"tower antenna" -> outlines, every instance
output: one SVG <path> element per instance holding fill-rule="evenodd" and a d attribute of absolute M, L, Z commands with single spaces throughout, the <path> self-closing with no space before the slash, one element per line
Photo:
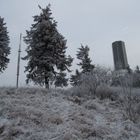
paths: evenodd
<path fill-rule="evenodd" d="M 19 46 L 18 55 L 17 68 L 17 75 L 16 88 L 18 88 L 19 84 L 19 79 L 20 65 L 20 58 L 21 50 L 21 46 L 22 34 L 20 32 L 20 39 Z"/>

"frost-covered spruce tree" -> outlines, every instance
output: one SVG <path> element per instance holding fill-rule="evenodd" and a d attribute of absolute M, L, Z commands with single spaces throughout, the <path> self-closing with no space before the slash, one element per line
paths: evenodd
<path fill-rule="evenodd" d="M 40 15 L 38 15 L 34 16 L 34 24 L 32 24 L 30 31 L 26 31 L 27 34 L 24 39 L 26 44 L 28 45 L 26 50 L 27 54 L 23 59 L 28 61 L 28 63 L 26 67 L 25 68 L 25 72 L 28 72 L 26 76 L 27 76 L 27 83 L 31 81 L 42 86 L 45 85 L 46 88 L 49 88 L 50 83 L 52 79 L 55 80 L 61 72 L 67 71 L 70 72 L 69 67 L 70 67 L 73 60 L 70 56 L 66 57 L 66 49 L 67 49 L 66 45 L 66 41 L 64 37 L 58 32 L 57 27 L 57 22 L 51 16 L 52 14 L 50 9 L 50 5 L 49 5 L 44 9 L 43 10 L 40 6 L 38 7 L 42 10 L 41 11 Z"/>
<path fill-rule="evenodd" d="M 71 75 L 71 77 L 70 82 L 72 86 L 78 86 L 80 83 L 80 73 L 76 68 L 75 75 Z"/>
<path fill-rule="evenodd" d="M 77 64 L 79 65 L 81 70 L 83 70 L 80 72 L 84 73 L 89 72 L 94 69 L 95 66 L 92 64 L 90 63 L 92 62 L 90 58 L 89 57 L 89 47 L 87 46 L 84 47 L 82 44 L 81 47 L 80 46 L 79 51 L 78 50 L 76 56 L 77 54 L 77 59 L 78 59 L 81 61 Z"/>
<path fill-rule="evenodd" d="M 0 16 L 0 72 L 3 72 L 7 67 L 8 62 L 9 64 L 9 60 L 8 56 L 10 53 L 9 40 L 8 31 L 7 33 L 7 29 L 6 25 L 5 27 L 6 23 L 4 23 L 4 18 L 1 18 Z"/>
<path fill-rule="evenodd" d="M 82 44 L 81 46 L 77 52 L 76 57 L 77 55 L 77 60 L 78 58 L 80 62 L 76 65 L 79 65 L 81 70 L 80 73 L 77 69 L 75 72 L 75 75 L 71 75 L 71 80 L 70 78 L 71 85 L 76 86 L 78 86 L 81 82 L 80 83 L 80 78 L 83 73 L 87 73 L 91 72 L 94 68 L 95 66 L 92 64 L 90 63 L 92 62 L 90 58 L 89 57 L 89 47 L 87 46 L 84 47 Z"/>

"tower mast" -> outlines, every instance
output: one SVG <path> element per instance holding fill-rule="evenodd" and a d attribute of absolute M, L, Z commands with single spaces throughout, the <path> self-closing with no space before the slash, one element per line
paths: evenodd
<path fill-rule="evenodd" d="M 17 68 L 17 75 L 16 88 L 18 88 L 19 84 L 19 79 L 20 65 L 20 58 L 21 50 L 21 46 L 22 34 L 20 32 L 20 39 L 19 46 L 18 55 Z"/>

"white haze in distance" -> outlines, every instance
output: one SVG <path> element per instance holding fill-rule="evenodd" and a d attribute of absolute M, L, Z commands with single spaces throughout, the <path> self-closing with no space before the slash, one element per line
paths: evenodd
<path fill-rule="evenodd" d="M 0 75 L 0 86 L 15 86 L 16 82 L 17 55 L 19 43 L 19 34 L 22 33 L 25 37 L 25 30 L 29 30 L 33 21 L 32 15 L 33 16 L 40 13 L 38 6 L 38 4 L 43 8 L 50 3 L 53 15 L 52 15 L 58 23 L 58 28 L 60 32 L 67 40 L 67 47 L 68 45 L 67 53 L 74 57 L 78 48 L 79 48 L 81 43 L 84 45 L 89 45 L 90 49 L 90 56 L 92 59 L 94 64 L 102 65 L 113 68 L 113 61 L 112 50 L 111 46 L 112 42 L 117 40 L 121 40 L 125 42 L 129 65 L 133 68 L 137 65 L 140 65 L 140 48 L 139 50 L 140 44 L 140 7 L 139 9 L 140 1 L 138 0 L 58 0 L 0 0 L 0 16 L 5 18 L 7 25 L 10 37 L 11 56 L 9 56 L 10 60 L 8 67 L 4 73 Z M 25 81 L 26 77 L 24 71 L 24 67 L 26 64 L 26 62 L 21 61 L 20 70 L 20 80 L 19 82 L 20 86 L 26 86 Z M 22 52 L 21 57 L 25 56 L 26 43 L 22 42 Z M 75 60 L 72 69 L 76 69 L 77 60 Z"/>

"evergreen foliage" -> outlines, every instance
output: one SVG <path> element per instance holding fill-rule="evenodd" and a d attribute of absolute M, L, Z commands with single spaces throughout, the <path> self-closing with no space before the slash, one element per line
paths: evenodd
<path fill-rule="evenodd" d="M 92 71 L 95 67 L 93 64 L 90 63 L 92 62 L 91 59 L 89 57 L 89 50 L 90 50 L 88 46 L 85 46 L 81 45 L 81 46 L 77 52 L 76 57 L 77 55 L 77 59 L 81 60 L 80 61 L 77 65 L 79 65 L 81 70 L 81 72 L 80 72 L 77 70 L 76 69 L 75 75 L 71 75 L 71 81 L 70 79 L 71 85 L 76 86 L 78 86 L 80 83 L 80 78 L 81 74 L 86 73 L 88 73 Z"/>
<path fill-rule="evenodd" d="M 80 83 L 80 73 L 76 68 L 75 75 L 71 75 L 71 77 L 70 81 L 72 86 L 78 86 Z"/>
<path fill-rule="evenodd" d="M 28 61 L 28 63 L 26 67 L 25 68 L 25 72 L 28 72 L 27 77 L 27 83 L 31 81 L 42 86 L 45 85 L 46 88 L 49 88 L 50 83 L 53 78 L 53 80 L 57 78 L 61 75 L 62 77 L 62 72 L 66 71 L 70 72 L 69 67 L 70 67 L 73 60 L 70 56 L 66 56 L 66 48 L 67 50 L 66 42 L 65 38 L 58 32 L 57 27 L 57 22 L 51 17 L 52 13 L 51 12 L 50 5 L 49 5 L 44 9 L 43 9 L 39 6 L 40 10 L 42 11 L 40 15 L 33 16 L 35 24 L 32 24 L 30 31 L 26 31 L 27 36 L 24 39 L 25 43 L 28 45 L 26 50 L 27 54 L 23 59 Z"/>
<path fill-rule="evenodd" d="M 66 73 L 65 73 L 61 71 L 56 77 L 56 79 L 54 85 L 57 87 L 64 87 L 68 86 L 68 78 L 66 78 Z"/>
<path fill-rule="evenodd" d="M 1 18 L 0 16 L 0 72 L 3 72 L 7 67 L 8 62 L 9 64 L 9 60 L 8 55 L 10 54 L 9 39 L 8 33 L 7 30 L 6 23 L 4 23 L 4 18 Z"/>
<path fill-rule="evenodd" d="M 82 73 L 84 73 L 89 72 L 93 70 L 95 66 L 90 63 L 92 62 L 91 59 L 89 57 L 89 47 L 87 46 L 84 47 L 82 44 L 81 47 L 80 46 L 79 51 L 78 50 L 76 56 L 77 54 L 77 59 L 81 60 L 79 61 L 81 62 L 77 64 L 81 67 Z"/>

